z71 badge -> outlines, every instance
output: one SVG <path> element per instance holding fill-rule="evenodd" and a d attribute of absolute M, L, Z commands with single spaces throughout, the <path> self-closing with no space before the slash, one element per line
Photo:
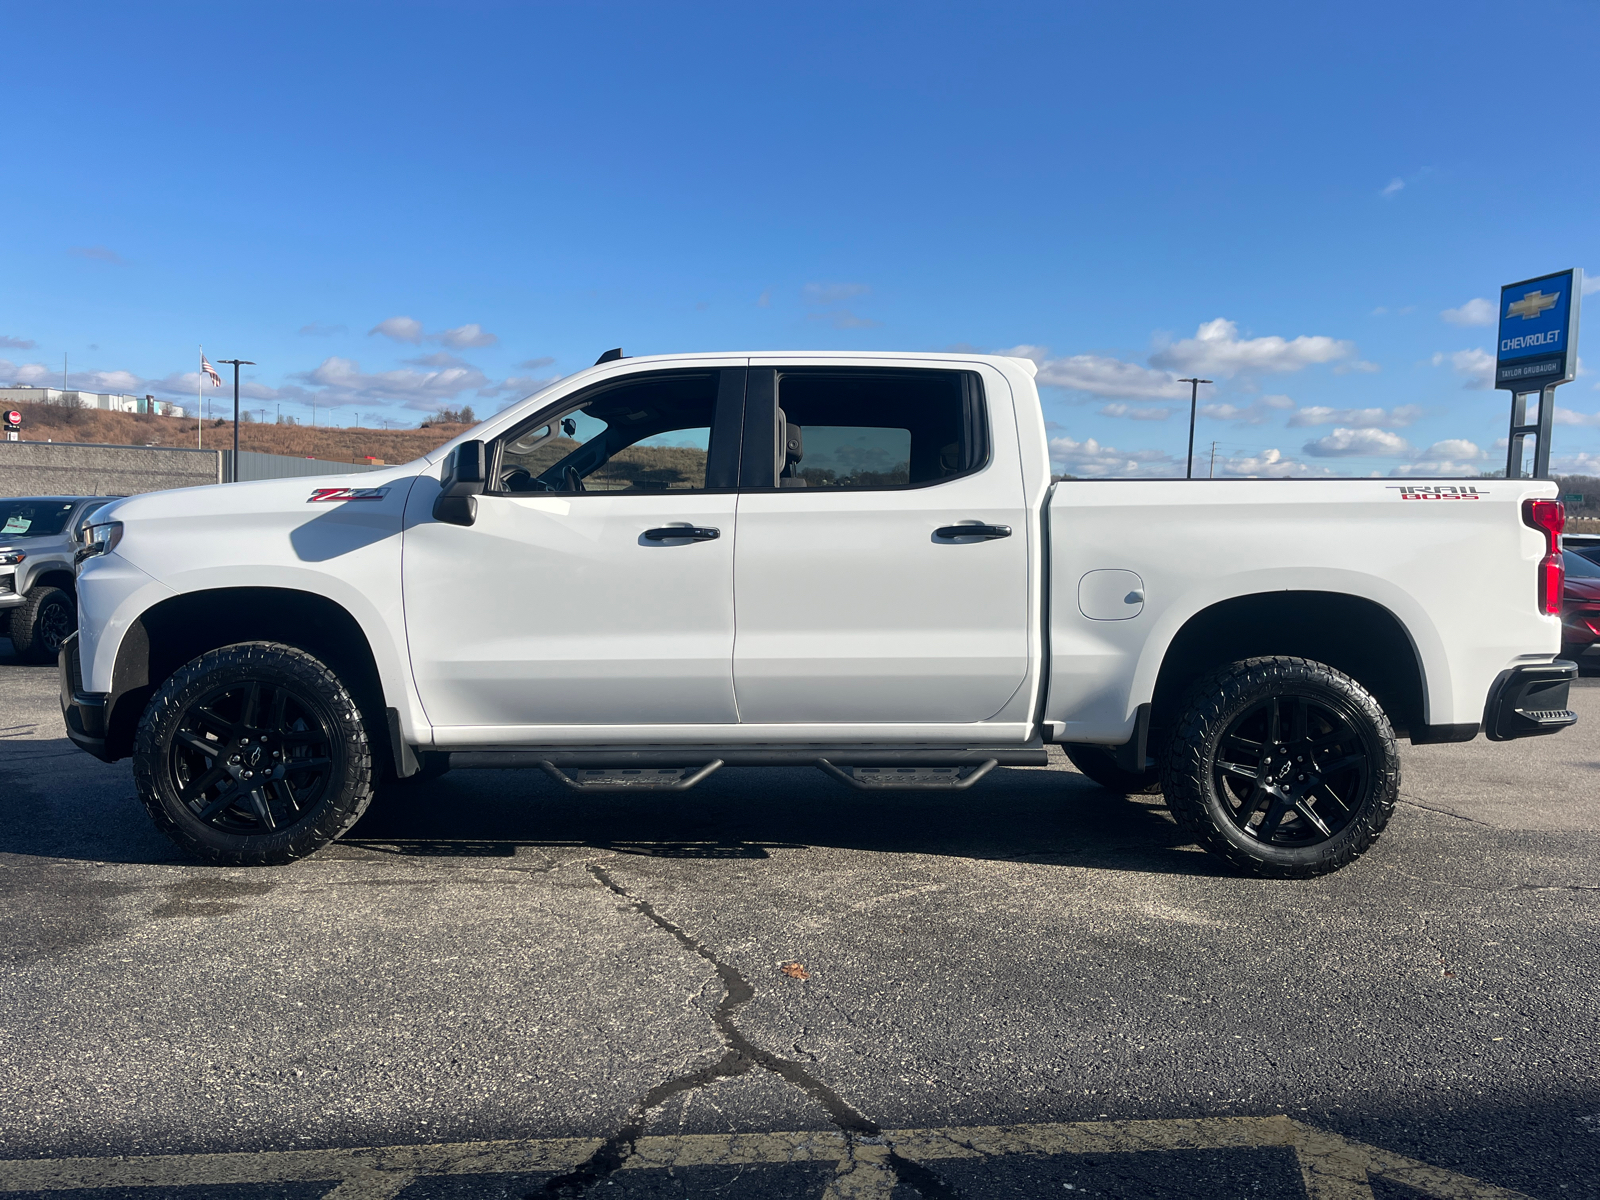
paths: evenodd
<path fill-rule="evenodd" d="M 379 501 L 391 490 L 387 487 L 369 488 L 334 487 L 314 489 L 307 502 L 357 501 Z"/>

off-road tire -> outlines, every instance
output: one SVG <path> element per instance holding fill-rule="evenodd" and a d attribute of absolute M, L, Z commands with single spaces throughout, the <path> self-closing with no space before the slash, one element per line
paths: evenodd
<path fill-rule="evenodd" d="M 1162 790 L 1160 769 L 1152 767 L 1143 772 L 1127 771 L 1116 763 L 1113 748 L 1084 744 L 1063 744 L 1062 748 L 1067 758 L 1078 771 L 1097 784 L 1119 795 L 1158 795 Z"/>
<path fill-rule="evenodd" d="M 1236 662 L 1201 679 L 1187 694 L 1161 764 L 1165 801 L 1179 824 L 1205 848 L 1248 874 L 1277 878 L 1309 878 L 1332 872 L 1352 862 L 1376 842 L 1392 814 L 1398 795 L 1400 772 L 1395 735 L 1378 702 L 1355 680 L 1324 664 L 1300 658 L 1266 657 Z M 1232 758 L 1250 759 L 1251 751 L 1239 749 L 1252 740 L 1229 732 L 1243 722 L 1268 719 L 1276 711 L 1281 732 L 1284 700 L 1293 726 L 1295 711 L 1316 714 L 1323 742 L 1339 737 L 1334 750 L 1314 752 L 1317 739 L 1284 734 L 1287 758 L 1265 749 L 1243 782 L 1236 764 L 1220 757 L 1219 748 L 1227 734 Z M 1296 809 L 1279 816 L 1306 835 L 1298 843 L 1278 844 L 1247 832 L 1238 821 L 1245 799 L 1228 796 L 1222 781 L 1264 799 L 1245 816 L 1247 826 L 1258 814 L 1263 828 L 1274 813 L 1318 779 L 1332 780 L 1327 796 L 1311 795 L 1311 806 L 1332 831 L 1325 837 Z M 1276 791 L 1256 791 L 1258 778 L 1271 774 Z M 1294 746 L 1303 746 L 1313 768 L 1297 761 Z M 1348 804 L 1338 801 L 1339 788 L 1348 790 Z M 1339 720 L 1348 729 L 1348 738 L 1335 730 Z M 1336 809 L 1341 823 L 1331 824 Z"/>
<path fill-rule="evenodd" d="M 71 591 L 53 586 L 36 586 L 27 592 L 21 605 L 11 611 L 11 637 L 17 657 L 27 663 L 52 663 L 56 661 L 61 643 L 77 628 L 77 610 Z"/>
<path fill-rule="evenodd" d="M 360 709 L 338 677 L 318 659 L 298 648 L 271 642 L 245 642 L 210 651 L 177 670 L 155 693 L 141 718 L 135 739 L 133 763 L 138 795 L 157 826 L 186 851 L 203 860 L 226 867 L 279 865 L 307 856 L 341 836 L 356 823 L 372 799 L 375 779 L 370 743 Z M 235 797 L 252 786 L 259 795 L 247 795 L 208 821 L 179 794 L 185 783 L 179 772 L 210 764 L 203 777 L 239 770 L 230 766 L 241 729 L 249 737 L 252 726 L 269 728 L 265 736 L 257 730 L 243 757 L 261 745 L 281 745 L 284 759 L 262 763 L 260 782 L 232 778 Z M 218 753 L 196 755 L 192 725 L 202 725 L 226 703 L 244 704 L 252 686 L 269 705 L 280 692 L 288 697 L 275 722 L 285 726 L 285 712 L 301 714 L 293 723 L 314 732 L 290 732 L 274 739 L 267 718 L 248 719 L 241 706 L 234 734 L 211 732 Z M 277 827 L 248 828 L 258 799 L 272 815 L 293 816 Z M 218 799 L 208 801 L 206 790 L 192 791 L 203 779 L 190 777 L 191 802 L 204 808 L 221 803 L 227 780 L 215 784 Z M 327 760 L 317 783 L 306 785 L 314 771 L 290 769 L 293 762 L 316 763 L 315 754 Z M 297 787 L 306 801 L 303 811 L 290 807 Z"/>

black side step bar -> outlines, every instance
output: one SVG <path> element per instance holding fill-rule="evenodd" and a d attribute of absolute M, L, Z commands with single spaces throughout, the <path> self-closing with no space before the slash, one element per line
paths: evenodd
<path fill-rule="evenodd" d="M 814 764 L 825 773 L 857 789 L 865 791 L 906 790 L 963 790 L 971 786 L 998 765 L 994 757 L 974 766 L 872 766 L 836 765 L 823 757 Z"/>
<path fill-rule="evenodd" d="M 552 777 L 575 791 L 639 791 L 648 790 L 685 791 L 707 778 L 724 764 L 720 759 L 695 767 L 636 768 L 624 767 L 573 768 L 574 776 L 547 760 L 539 765 Z"/>

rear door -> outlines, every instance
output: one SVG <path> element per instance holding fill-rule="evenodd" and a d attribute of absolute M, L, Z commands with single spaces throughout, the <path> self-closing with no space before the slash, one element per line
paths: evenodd
<path fill-rule="evenodd" d="M 972 370 L 809 365 L 753 358 L 747 391 L 734 574 L 737 624 L 733 673 L 740 718 L 743 723 L 968 723 L 997 715 L 1028 677 L 1029 524 L 1010 396 L 999 374 Z"/>

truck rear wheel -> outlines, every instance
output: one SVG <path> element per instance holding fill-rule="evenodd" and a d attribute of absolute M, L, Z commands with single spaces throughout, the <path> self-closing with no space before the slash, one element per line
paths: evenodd
<path fill-rule="evenodd" d="M 77 627 L 77 610 L 72 594 L 64 589 L 52 586 L 35 586 L 28 591 L 21 605 L 13 610 L 10 630 L 14 649 L 19 659 L 31 663 L 55 662 L 62 644 Z"/>
<path fill-rule="evenodd" d="M 250 641 L 205 653 L 179 670 L 160 687 L 145 710 L 134 742 L 134 772 L 140 798 L 158 826 L 189 853 L 215 864 L 233 866 L 276 865 L 309 855 L 348 831 L 371 801 L 374 779 L 369 741 L 359 708 L 337 676 L 315 657 L 292 646 Z"/>
<path fill-rule="evenodd" d="M 1177 821 L 1207 849 L 1251 874 L 1281 878 L 1306 878 L 1328 873 L 1354 860 L 1379 838 L 1397 801 L 1400 773 L 1394 733 L 1377 701 L 1358 682 L 1323 664 L 1299 658 L 1271 657 L 1239 661 L 1204 678 L 1188 694 L 1161 767 L 1166 800 Z"/>
<path fill-rule="evenodd" d="M 1160 794 L 1162 787 L 1159 769 L 1152 768 L 1142 772 L 1131 772 L 1116 764 L 1113 749 L 1096 745 L 1078 744 L 1063 744 L 1062 748 L 1068 759 L 1078 771 L 1099 785 L 1120 795 L 1141 795 Z"/>

